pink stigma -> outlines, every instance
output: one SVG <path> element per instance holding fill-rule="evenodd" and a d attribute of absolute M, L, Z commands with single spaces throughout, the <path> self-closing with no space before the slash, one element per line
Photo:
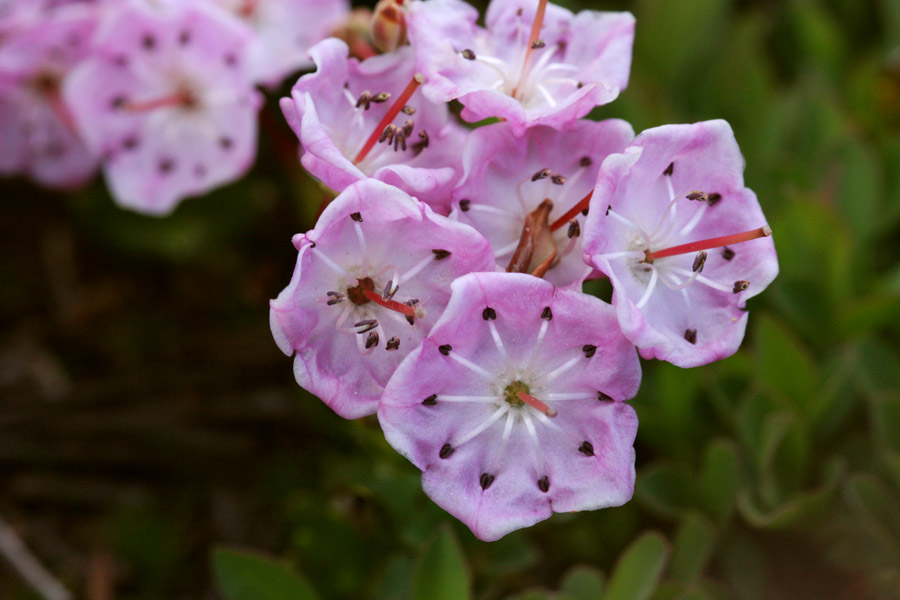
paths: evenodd
<path fill-rule="evenodd" d="M 557 416 L 558 412 L 538 399 L 523 391 L 519 391 L 516 396 L 523 402 L 545 414 L 549 417 L 553 417 Z"/>

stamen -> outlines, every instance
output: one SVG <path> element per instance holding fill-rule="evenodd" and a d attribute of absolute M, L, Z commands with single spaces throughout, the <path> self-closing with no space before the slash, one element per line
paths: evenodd
<path fill-rule="evenodd" d="M 697 255 L 692 265 L 692 271 L 697 272 L 702 272 L 704 266 L 707 258 L 707 254 L 706 251 L 700 251 Z"/>
<path fill-rule="evenodd" d="M 735 255 L 735 252 L 731 249 L 727 247 L 724 247 L 722 251 L 722 257 L 727 261 L 729 261 L 733 259 Z"/>
<path fill-rule="evenodd" d="M 492 415 L 461 438 L 456 443 L 456 447 L 459 447 L 477 436 L 492 425 L 509 411 L 510 407 L 508 404 L 504 404 L 495 411 Z"/>
<path fill-rule="evenodd" d="M 369 110 L 371 104 L 372 98 L 371 92 L 369 90 L 365 90 L 359 96 L 355 103 L 355 107 L 358 108 L 361 106 L 364 106 L 364 110 Z"/>
<path fill-rule="evenodd" d="M 533 49 L 541 49 L 545 47 L 546 43 L 541 39 L 537 39 L 531 44 L 530 48 Z"/>
<path fill-rule="evenodd" d="M 499 353 L 501 355 L 506 359 L 508 359 L 508 356 L 501 338 L 494 322 L 490 320 L 488 323 L 491 333 L 493 339 Z"/>
<path fill-rule="evenodd" d="M 736 294 L 746 290 L 750 286 L 750 282 L 746 280 L 740 280 L 734 282 L 733 293 Z"/>
<path fill-rule="evenodd" d="M 361 292 L 367 299 L 383 307 L 397 312 L 411 318 L 415 318 L 415 311 L 414 307 L 397 301 L 385 298 L 372 290 L 366 289 Z"/>
<path fill-rule="evenodd" d="M 495 309 L 490 307 L 486 307 L 482 312 L 482 316 L 485 321 L 493 320 L 497 317 Z"/>
<path fill-rule="evenodd" d="M 390 351 L 399 349 L 400 341 L 399 337 L 395 336 L 389 339 L 386 343 L 386 350 Z"/>
<path fill-rule="evenodd" d="M 554 380 L 558 377 L 572 368 L 581 360 L 580 355 L 572 358 L 568 361 L 547 375 L 541 378 L 542 383 L 546 385 Z"/>
<path fill-rule="evenodd" d="M 548 0 L 540 0 L 526 46 L 526 52 L 523 59 L 522 66 L 518 80 L 519 83 L 510 95 L 516 98 L 516 92 L 518 87 L 524 79 L 528 67 L 530 56 L 534 48 L 534 44 L 538 40 L 542 26 Z"/>
<path fill-rule="evenodd" d="M 583 210 L 587 209 L 594 190 L 590 192 L 570 209 L 550 225 L 550 231 L 556 231 L 575 217 Z"/>
<path fill-rule="evenodd" d="M 473 61 L 477 58 L 473 50 L 466 48 L 461 51 L 461 54 L 464 59 Z"/>
<path fill-rule="evenodd" d="M 166 96 L 150 100 L 134 102 L 126 102 L 121 105 L 121 108 L 129 112 L 138 112 L 152 110 L 165 107 L 189 106 L 194 103 L 194 99 L 190 95 L 180 92 Z"/>
<path fill-rule="evenodd" d="M 378 321 L 375 319 L 368 319 L 356 322 L 353 327 L 358 334 L 363 334 L 371 331 L 375 329 L 378 325 Z"/>
<path fill-rule="evenodd" d="M 580 236 L 580 226 L 578 221 L 573 219 L 569 224 L 569 227 L 567 233 L 567 238 L 574 238 Z"/>
<path fill-rule="evenodd" d="M 554 417 L 557 416 L 558 412 L 538 399 L 520 390 L 516 396 L 523 402 L 534 408 L 540 412 L 545 414 L 550 417 Z"/>
<path fill-rule="evenodd" d="M 588 392 L 574 392 L 570 393 L 550 393 L 546 394 L 546 399 L 553 401 L 580 400 L 592 400 L 596 398 L 595 394 Z"/>
<path fill-rule="evenodd" d="M 411 268 L 404 274 L 399 278 L 399 284 L 402 284 L 406 282 L 417 275 L 420 271 L 430 264 L 434 259 L 434 255 L 430 255 L 423 259 L 418 263 Z"/>
<path fill-rule="evenodd" d="M 551 176 L 551 180 L 553 184 L 558 185 L 563 185 L 566 181 L 566 177 L 560 174 L 556 173 L 555 173 Z"/>
<path fill-rule="evenodd" d="M 673 175 L 674 169 L 674 162 L 670 162 L 670 163 L 663 172 L 663 175 L 671 177 Z"/>
<path fill-rule="evenodd" d="M 373 331 L 368 334 L 366 339 L 365 346 L 366 350 L 378 345 L 379 337 L 377 332 Z"/>
<path fill-rule="evenodd" d="M 534 182 L 551 177 L 552 173 L 551 169 L 547 168 L 543 168 L 538 171 L 531 177 L 531 181 Z"/>
<path fill-rule="evenodd" d="M 447 395 L 439 394 L 432 397 L 435 401 L 448 402 L 455 402 L 460 403 L 464 402 L 481 403 L 497 403 L 497 396 L 485 396 L 463 395 Z"/>
<path fill-rule="evenodd" d="M 402 109 L 421 83 L 424 81 L 424 77 L 421 73 L 416 73 L 413 78 L 376 126 L 374 130 L 353 161 L 355 165 L 364 160 L 384 130 L 393 120 Z M 383 100 L 378 100 L 383 93 L 376 96 L 371 100 L 374 102 L 385 101 L 387 98 Z"/>
<path fill-rule="evenodd" d="M 594 450 L 592 444 L 588 441 L 584 441 L 578 448 L 579 452 L 589 457 L 594 455 Z"/>
<path fill-rule="evenodd" d="M 646 305 L 655 289 L 658 279 L 658 270 L 654 267 L 651 266 L 651 278 L 643 294 L 639 300 L 635 305 L 638 310 L 642 309 Z"/>
<path fill-rule="evenodd" d="M 764 226 L 757 229 L 735 234 L 698 241 L 680 245 L 653 252 L 647 252 L 645 260 L 649 262 L 661 258 L 694 252 L 748 241 L 772 235 L 772 231 L 768 226 Z"/>
<path fill-rule="evenodd" d="M 439 351 L 446 356 L 448 356 L 455 361 L 465 367 L 489 381 L 495 382 L 499 379 L 487 370 L 464 358 L 455 353 L 452 353 L 448 350 L 445 354 L 442 349 L 446 346 L 440 346 Z"/>
<path fill-rule="evenodd" d="M 346 295 L 342 293 L 334 291 L 329 291 L 325 293 L 328 298 L 326 302 L 327 305 L 334 305 L 339 303 L 343 301 L 346 297 Z"/>

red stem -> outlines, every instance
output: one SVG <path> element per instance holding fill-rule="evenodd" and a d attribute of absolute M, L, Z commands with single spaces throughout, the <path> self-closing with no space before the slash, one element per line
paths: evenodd
<path fill-rule="evenodd" d="M 645 260 L 649 262 L 656 259 L 695 252 L 744 242 L 772 235 L 771 230 L 767 225 L 759 228 L 740 233 L 697 241 L 675 246 L 652 252 L 647 253 Z"/>
<path fill-rule="evenodd" d="M 419 86 L 424 80 L 424 75 L 417 73 L 396 100 L 376 126 L 374 130 L 353 161 L 356 165 L 364 159 L 375 144 L 385 128 L 390 124 Z"/>
<path fill-rule="evenodd" d="M 367 299 L 386 308 L 390 309 L 410 317 L 415 317 L 415 310 L 413 306 L 405 304 L 392 300 L 386 300 L 379 294 L 371 290 L 363 290 L 363 293 Z"/>
<path fill-rule="evenodd" d="M 558 219 L 550 225 L 550 230 L 554 232 L 566 224 L 579 213 L 588 208 L 590 199 L 592 198 L 593 190 L 574 206 Z"/>

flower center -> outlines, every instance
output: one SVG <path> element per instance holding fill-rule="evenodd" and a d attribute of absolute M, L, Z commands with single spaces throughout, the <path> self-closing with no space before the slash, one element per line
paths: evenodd
<path fill-rule="evenodd" d="M 529 386 L 520 380 L 516 380 L 506 386 L 503 393 L 504 400 L 512 406 L 515 407 L 521 407 L 525 405 L 525 402 L 519 398 L 519 393 L 529 394 L 530 390 Z"/>
<path fill-rule="evenodd" d="M 370 277 L 366 277 L 358 280 L 358 284 L 356 286 L 347 289 L 347 298 L 355 305 L 362 305 L 370 302 L 370 298 L 366 295 L 366 291 L 374 293 L 374 282 Z"/>

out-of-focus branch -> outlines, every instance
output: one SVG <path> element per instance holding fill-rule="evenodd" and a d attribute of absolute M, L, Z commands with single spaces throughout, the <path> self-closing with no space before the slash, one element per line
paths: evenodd
<path fill-rule="evenodd" d="M 72 600 L 73 596 L 38 560 L 28 549 L 13 529 L 0 516 L 0 551 L 27 582 L 42 596 L 47 600 Z"/>

